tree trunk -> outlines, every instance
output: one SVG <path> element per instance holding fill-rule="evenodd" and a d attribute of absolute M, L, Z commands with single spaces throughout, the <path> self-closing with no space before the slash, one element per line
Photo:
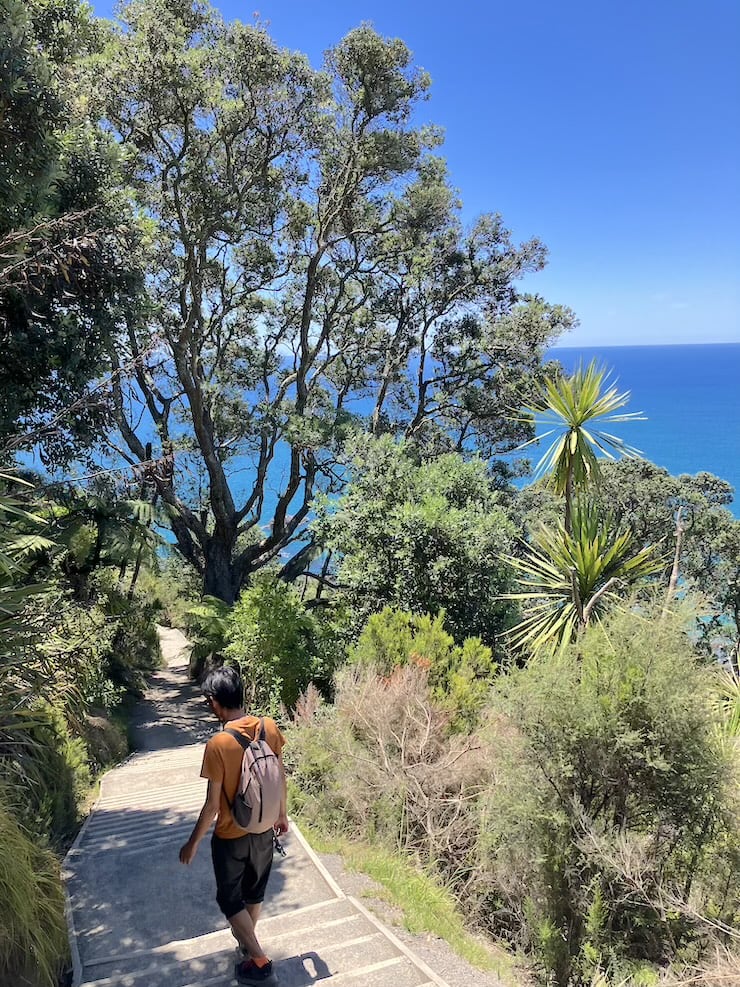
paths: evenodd
<path fill-rule="evenodd" d="M 133 572 L 132 577 L 127 596 L 128 601 L 133 601 L 135 591 L 135 587 L 140 573 L 144 549 L 144 543 L 142 542 L 139 546 Z"/>
<path fill-rule="evenodd" d="M 572 535 L 572 512 L 574 493 L 574 488 L 572 474 L 572 467 L 569 463 L 565 489 L 565 515 L 564 526 L 567 534 Z"/>
<path fill-rule="evenodd" d="M 210 537 L 205 550 L 203 589 L 205 595 L 213 596 L 230 605 L 235 602 L 239 593 L 241 579 L 234 561 L 233 554 L 234 539 L 221 537 L 215 534 Z"/>
<path fill-rule="evenodd" d="M 669 606 L 675 596 L 678 585 L 680 573 L 680 563 L 683 539 L 686 528 L 683 514 L 684 510 L 683 506 L 679 506 L 676 515 L 676 528 L 675 533 L 676 543 L 672 568 L 663 611 L 663 616 L 665 616 Z"/>

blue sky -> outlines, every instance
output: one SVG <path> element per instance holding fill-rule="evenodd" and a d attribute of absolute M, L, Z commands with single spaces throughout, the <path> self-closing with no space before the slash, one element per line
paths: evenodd
<path fill-rule="evenodd" d="M 526 286 L 575 309 L 582 325 L 561 342 L 572 346 L 694 342 L 740 342 L 740 87 L 740 3 L 736 0 L 533 0 L 443 3 L 438 0 L 251 0 L 217 0 L 224 16 L 250 21 L 257 11 L 279 44 L 306 52 L 317 66 L 324 50 L 365 19 L 383 34 L 401 37 L 433 79 L 432 95 L 419 116 L 446 129 L 445 157 L 464 201 L 466 220 L 485 210 L 500 211 L 517 239 L 539 236 L 550 248 L 550 264 Z M 113 5 L 109 0 L 92 0 L 97 13 L 110 17 Z"/>

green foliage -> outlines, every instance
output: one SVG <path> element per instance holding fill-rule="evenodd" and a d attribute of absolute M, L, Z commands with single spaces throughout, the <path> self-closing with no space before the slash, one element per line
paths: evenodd
<path fill-rule="evenodd" d="M 589 982 L 595 968 L 623 959 L 666 960 L 697 933 L 695 908 L 687 902 L 690 887 L 700 897 L 703 878 L 727 827 L 733 798 L 727 760 L 715 742 L 712 673 L 698 662 L 678 626 L 630 614 L 611 618 L 604 627 L 593 627 L 572 650 L 536 661 L 500 679 L 496 702 L 498 738 L 503 746 L 498 784 L 488 790 L 481 842 L 481 875 L 489 874 L 521 940 L 535 947 L 545 974 L 561 985 Z"/>
<path fill-rule="evenodd" d="M 690 475 L 670 476 L 666 470 L 647 462 L 620 462 L 606 465 L 602 472 L 602 498 L 610 507 L 619 522 L 629 524 L 640 544 L 663 542 L 669 551 L 675 544 L 677 511 L 682 508 L 683 532 L 678 572 L 682 591 L 691 591 L 702 599 L 701 618 L 697 625 L 705 650 L 717 653 L 721 648 L 738 665 L 737 656 L 740 645 L 740 523 L 728 509 L 734 493 L 727 482 L 706 472 Z M 667 560 L 666 577 L 670 565 Z"/>
<path fill-rule="evenodd" d="M 90 545 L 60 546 L 46 534 L 56 534 L 48 501 L 40 503 L 28 484 L 0 476 L 0 670 L 0 860 L 0 979 L 4 983 L 54 984 L 67 951 L 62 891 L 56 861 L 46 846 L 59 851 L 68 845 L 79 823 L 79 809 L 92 784 L 93 774 L 126 750 L 106 713 L 118 704 L 124 692 L 141 688 L 144 673 L 155 666 L 158 656 L 153 607 L 122 587 L 119 578 L 99 564 L 87 572 L 85 601 L 78 601 L 65 581 L 63 564 L 76 550 L 78 562 L 89 554 Z M 12 483 L 13 496 L 5 490 Z"/>
<path fill-rule="evenodd" d="M 137 592 L 142 598 L 151 600 L 152 604 L 159 612 L 159 622 L 170 627 L 184 629 L 188 624 L 188 611 L 196 605 L 200 597 L 200 582 L 194 570 L 176 553 L 171 552 L 163 558 L 159 552 L 151 564 L 143 567 L 137 580 Z"/>
<path fill-rule="evenodd" d="M 229 626 L 228 617 L 231 608 L 220 599 L 205 595 L 198 603 L 191 604 L 185 612 L 185 623 L 187 634 L 193 645 L 190 656 L 190 675 L 198 680 L 208 668 L 220 662 L 226 645 Z"/>
<path fill-rule="evenodd" d="M 86 744 L 80 736 L 73 736 L 62 711 L 46 703 L 38 703 L 34 710 L 38 723 L 28 732 L 33 748 L 33 762 L 20 778 L 15 772 L 13 762 L 6 762 L 2 771 L 4 780 L 13 784 L 17 792 L 18 812 L 30 832 L 48 837 L 54 845 L 60 848 L 69 843 L 79 824 L 79 806 L 91 787 L 92 777 Z"/>
<path fill-rule="evenodd" d="M 68 949 L 63 894 L 58 861 L 50 851 L 40 848 L 26 831 L 19 826 L 6 789 L 2 789 L 0 806 L 0 929 L 0 981 L 7 984 L 29 982 L 42 987 L 56 987 Z"/>
<path fill-rule="evenodd" d="M 740 789 L 734 766 L 734 749 L 719 741 L 719 716 L 731 723 L 733 706 L 722 700 L 715 671 L 700 662 L 678 621 L 617 612 L 591 628 L 571 647 L 494 678 L 488 685 L 490 699 L 477 732 L 449 733 L 450 713 L 438 689 L 431 687 L 434 664 L 454 648 L 440 621 L 387 611 L 373 618 L 352 653 L 353 661 L 338 674 L 335 704 L 327 707 L 311 691 L 298 703 L 286 752 L 291 774 L 291 804 L 301 817 L 322 831 L 404 852 L 434 869 L 465 904 L 469 918 L 530 953 L 542 984 L 577 987 L 599 983 L 650 983 L 654 966 L 699 956 L 713 930 L 735 928 L 740 912 Z"/>
<path fill-rule="evenodd" d="M 357 444 L 352 469 L 352 479 L 343 497 L 320 508 L 315 528 L 321 542 L 338 555 L 337 579 L 359 626 L 385 606 L 415 613 L 446 613 L 446 623 L 456 640 L 478 636 L 491 647 L 512 618 L 512 607 L 500 598 L 510 586 L 510 572 L 500 556 L 510 551 L 514 530 L 481 460 L 466 461 L 457 454 L 448 454 L 428 463 L 415 461 L 412 447 L 386 437 L 380 440 L 367 440 Z"/>
<path fill-rule="evenodd" d="M 79 78 L 80 64 L 100 42 L 87 4 L 78 0 L 3 0 L 0 27 L 2 48 L 0 114 L 0 341 L 4 359 L 0 368 L 0 450 L 39 448 L 45 461 L 64 462 L 99 438 L 99 429 L 106 416 L 104 393 L 89 394 L 88 385 L 106 366 L 105 333 L 133 304 L 139 288 L 135 262 L 138 238 L 127 195 L 117 187 L 121 159 L 111 138 L 88 117 Z"/>
<path fill-rule="evenodd" d="M 398 667 L 387 677 L 378 675 L 374 666 L 348 665 L 337 674 L 335 705 L 326 707 L 312 691 L 298 702 L 285 755 L 289 772 L 291 800 L 295 809 L 320 829 L 363 841 L 376 842 L 394 851 L 403 850 L 429 868 L 437 868 L 457 890 L 476 866 L 474 856 L 478 813 L 475 798 L 492 774 L 491 749 L 479 742 L 479 737 L 450 731 L 451 711 L 432 696 L 427 670 L 413 663 Z"/>
<path fill-rule="evenodd" d="M 682 511 L 682 538 L 678 564 L 679 592 L 693 594 L 698 613 L 696 628 L 703 649 L 707 654 L 724 655 L 738 668 L 737 656 L 740 639 L 740 523 L 728 509 L 734 493 L 727 482 L 706 472 L 690 475 L 671 476 L 665 469 L 646 460 L 624 460 L 600 463 L 600 484 L 594 496 L 613 519 L 613 527 L 633 531 L 636 547 L 658 546 L 663 563 L 662 580 L 667 586 L 676 539 L 677 511 Z M 555 494 L 539 481 L 517 494 L 515 509 L 525 530 L 533 534 L 542 522 L 551 529 L 556 527 L 561 512 Z"/>
<path fill-rule="evenodd" d="M 533 416 L 535 424 L 547 428 L 545 433 L 529 441 L 539 443 L 554 434 L 555 438 L 538 463 L 535 472 L 536 476 L 546 475 L 555 493 L 565 498 L 565 529 L 571 532 L 571 515 L 574 495 L 586 493 L 591 486 L 598 486 L 601 474 L 597 452 L 610 459 L 616 455 L 633 458 L 641 454 L 616 436 L 600 429 L 602 425 L 642 419 L 640 413 L 617 413 L 629 402 L 630 392 L 619 392 L 616 384 L 610 382 L 606 370 L 593 361 L 586 368 L 579 366 L 572 376 L 547 377 L 536 402 L 524 409 Z"/>
<path fill-rule="evenodd" d="M 279 714 L 282 705 L 291 709 L 311 681 L 328 692 L 338 652 L 331 625 L 314 611 L 308 611 L 297 590 L 268 572 L 255 577 L 252 585 L 243 593 L 228 615 L 226 657 L 239 665 L 245 678 L 247 708 Z"/>
<path fill-rule="evenodd" d="M 3 164 L 0 181 L 0 237 L 19 225 L 36 211 L 47 190 L 54 168 L 58 150 L 52 134 L 61 121 L 62 105 L 53 87 L 51 67 L 34 45 L 33 26 L 26 3 L 19 0 L 2 0 L 0 7 L 0 46 L 4 56 L 0 64 L 0 90 L 3 94 L 0 118 L 0 145 L 3 149 Z"/>
<path fill-rule="evenodd" d="M 108 569 L 90 574 L 86 603 L 77 602 L 64 584 L 62 564 L 69 554 L 38 533 L 54 529 L 41 515 L 49 516 L 48 504 L 42 504 L 35 515 L 8 496 L 0 496 L 0 755 L 0 778 L 10 785 L 28 827 L 36 838 L 62 844 L 76 826 L 78 805 L 91 783 L 91 767 L 100 767 L 100 762 L 92 762 L 82 736 L 91 706 L 109 710 L 117 705 L 125 691 L 141 690 L 144 673 L 156 666 L 158 653 L 153 607 L 130 593 L 124 593 Z M 17 487 L 28 498 L 28 485 Z M 32 567 L 37 581 L 30 583 Z"/>
<path fill-rule="evenodd" d="M 489 695 L 492 681 L 497 669 L 492 652 L 479 638 L 467 638 L 460 647 L 445 629 L 445 614 L 442 610 L 435 618 L 385 608 L 381 613 L 371 616 L 350 654 L 350 662 L 374 668 L 382 676 L 389 677 L 399 668 L 412 664 L 427 670 L 433 698 L 451 714 L 454 730 L 472 730 L 477 723 L 480 712 Z"/>
<path fill-rule="evenodd" d="M 629 402 L 630 391 L 619 392 L 617 386 L 609 381 L 606 370 L 593 361 L 586 367 L 580 367 L 569 377 L 547 378 L 539 396 L 539 401 L 528 409 L 534 414 L 546 416 L 542 423 L 553 427 L 534 441 L 539 442 L 560 431 L 536 467 L 535 475 L 549 474 L 554 491 L 558 496 L 565 496 L 570 483 L 581 491 L 600 478 L 600 467 L 596 452 L 613 459 L 614 454 L 630 457 L 638 456 L 639 452 L 617 437 L 593 427 L 597 425 L 642 420 L 640 413 L 616 413 Z"/>
<path fill-rule="evenodd" d="M 639 549 L 630 530 L 616 528 L 612 519 L 593 502 L 578 500 L 575 504 L 569 529 L 561 522 L 552 529 L 542 525 L 531 535 L 531 544 L 525 544 L 522 556 L 508 556 L 507 561 L 519 575 L 520 591 L 506 595 L 508 599 L 524 601 L 523 618 L 509 632 L 516 647 L 536 652 L 559 649 L 568 644 L 596 618 L 600 618 L 626 588 L 659 572 L 664 567 L 651 545 Z"/>
<path fill-rule="evenodd" d="M 100 605 L 106 621 L 115 627 L 110 650 L 107 655 L 106 675 L 115 687 L 134 695 L 143 695 L 146 677 L 160 666 L 161 659 L 156 624 L 158 609 L 156 601 L 150 602 L 138 594 L 131 596 L 122 592 L 117 588 L 111 587 L 101 601 Z"/>

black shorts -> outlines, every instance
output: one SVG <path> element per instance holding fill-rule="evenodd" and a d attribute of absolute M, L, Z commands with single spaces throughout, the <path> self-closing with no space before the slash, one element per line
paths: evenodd
<path fill-rule="evenodd" d="M 229 919 L 247 906 L 263 902 L 273 858 L 273 829 L 261 834 L 249 834 L 233 839 L 224 839 L 213 835 L 211 843 L 213 865 L 217 888 L 217 902 L 225 917 Z"/>

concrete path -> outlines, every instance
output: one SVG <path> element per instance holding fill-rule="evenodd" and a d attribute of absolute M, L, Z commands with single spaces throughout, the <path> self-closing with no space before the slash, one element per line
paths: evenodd
<path fill-rule="evenodd" d="M 237 957 L 230 931 L 217 907 L 207 839 L 189 868 L 178 864 L 178 849 L 189 835 L 205 796 L 205 782 L 198 778 L 204 742 L 217 726 L 196 688 L 187 680 L 188 643 L 179 631 L 162 628 L 159 634 L 166 666 L 152 678 L 147 698 L 138 706 L 131 725 L 137 753 L 103 778 L 100 797 L 65 861 L 70 933 L 74 965 L 74 987 L 216 987 L 234 985 L 233 970 Z M 287 858 L 276 857 L 258 933 L 273 962 L 281 987 L 304 987 L 324 980 L 341 987 L 446 987 L 445 983 L 356 900 L 344 895 L 294 826 L 284 840 Z"/>

